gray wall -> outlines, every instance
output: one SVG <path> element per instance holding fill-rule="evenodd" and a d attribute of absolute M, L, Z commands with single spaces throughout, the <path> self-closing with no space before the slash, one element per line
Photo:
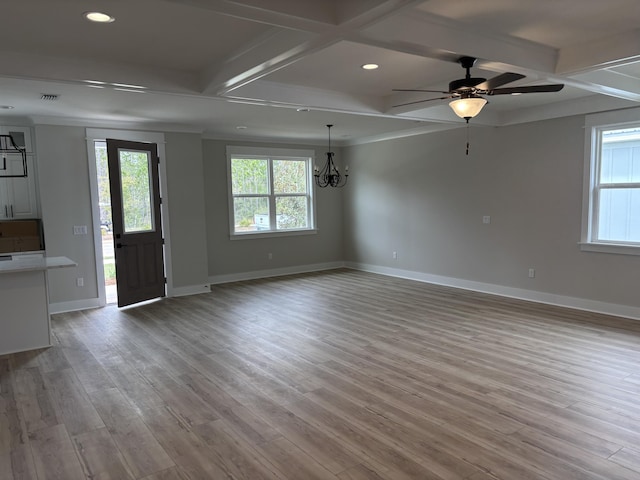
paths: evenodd
<path fill-rule="evenodd" d="M 471 127 L 471 155 L 464 156 L 466 133 L 463 129 L 345 148 L 344 157 L 350 166 L 352 183 L 345 191 L 345 259 L 350 262 L 410 271 L 629 306 L 640 306 L 640 256 L 582 252 L 579 247 L 581 226 L 584 147 L 584 117 L 566 118 L 499 128 Z M 536 268 L 536 278 L 528 278 L 528 268 Z M 484 215 L 491 215 L 490 225 L 481 223 Z M 392 251 L 398 251 L 398 260 L 392 259 Z"/>
<path fill-rule="evenodd" d="M 166 134 L 166 147 L 174 287 L 186 287 L 221 280 L 272 274 L 347 261 L 359 265 L 371 265 L 403 272 L 413 272 L 635 307 L 640 306 L 636 288 L 640 283 L 640 257 L 580 251 L 579 247 L 584 153 L 583 117 L 573 117 L 500 128 L 471 127 L 471 155 L 465 156 L 466 129 L 462 129 L 339 149 L 337 161 L 349 164 L 352 174 L 346 189 L 317 189 L 317 212 L 318 234 L 277 238 L 233 240 L 229 239 L 226 145 L 246 143 L 205 140 L 193 134 Z M 97 296 L 93 242 L 91 236 L 73 236 L 73 225 L 92 225 L 85 134 L 82 127 L 39 126 L 35 127 L 41 206 L 49 255 L 66 255 L 79 263 L 77 268 L 50 272 L 51 303 L 88 300 Z M 324 158 L 324 146 L 315 147 L 317 162 Z M 301 148 L 297 145 L 261 144 L 270 147 Z M 84 277 L 85 287 L 76 287 L 75 278 Z M 528 268 L 536 268 L 536 278 L 527 278 Z M 482 224 L 484 214 L 492 216 L 490 225 Z"/>
<path fill-rule="evenodd" d="M 317 193 L 317 234 L 263 239 L 229 240 L 226 147 L 231 142 L 204 140 L 198 134 L 165 133 L 166 163 L 173 288 L 207 285 L 210 278 L 246 276 L 255 276 L 257 272 L 270 273 L 343 262 L 342 190 L 319 189 Z M 45 230 L 48 255 L 66 256 L 79 263 L 77 268 L 51 271 L 50 302 L 55 304 L 89 301 L 98 297 L 93 238 L 89 235 L 73 236 L 73 225 L 92 225 L 89 179 L 85 127 L 36 126 L 37 160 L 42 216 Z M 268 145 L 242 142 L 243 145 L 294 148 L 300 149 L 300 145 L 274 144 Z M 316 147 L 318 160 L 323 159 L 325 147 Z M 76 277 L 84 277 L 85 287 L 76 287 Z"/>
<path fill-rule="evenodd" d="M 326 147 L 312 147 L 282 144 L 267 144 L 205 140 L 203 144 L 209 268 L 209 274 L 215 282 L 218 276 L 228 278 L 244 273 L 277 270 L 343 261 L 342 202 L 343 189 L 316 189 L 317 224 L 318 230 L 317 234 L 271 238 L 230 239 L 227 181 L 226 145 L 261 146 L 280 148 L 315 149 L 316 163 L 321 164 Z M 337 159 L 341 156 L 340 150 L 336 150 Z M 270 252 L 273 256 L 272 260 L 267 259 Z"/>
<path fill-rule="evenodd" d="M 93 238 L 91 234 L 92 222 L 88 165 L 85 129 L 80 127 L 50 126 L 36 126 L 35 131 L 37 158 L 37 168 L 41 209 L 47 253 L 50 256 L 67 256 L 77 263 L 79 267 L 53 270 L 49 271 L 49 285 L 50 303 L 70 302 L 97 298 L 98 294 L 96 279 L 95 252 Z M 89 235 L 73 235 L 73 225 L 87 225 Z M 76 287 L 76 277 L 84 277 L 84 287 Z"/>
<path fill-rule="evenodd" d="M 208 285 L 208 273 L 205 202 L 202 157 L 202 144 L 200 135 L 169 133 L 165 134 L 167 163 L 166 168 L 168 184 L 170 226 L 173 280 L 174 287 L 184 287 L 196 285 Z"/>
<path fill-rule="evenodd" d="M 78 263 L 78 267 L 51 271 L 49 275 L 50 282 L 50 303 L 80 302 L 96 299 L 98 295 L 95 262 L 95 252 L 92 234 L 73 236 L 73 225 L 87 225 L 90 233 L 92 226 L 91 204 L 85 127 L 36 126 L 37 166 L 42 217 L 44 226 L 47 254 L 51 256 L 66 256 Z M 208 285 L 207 256 L 201 141 L 200 135 L 178 134 L 166 134 L 166 163 L 171 245 L 174 288 L 202 285 Z M 76 287 L 76 277 L 84 277 L 84 287 Z"/>

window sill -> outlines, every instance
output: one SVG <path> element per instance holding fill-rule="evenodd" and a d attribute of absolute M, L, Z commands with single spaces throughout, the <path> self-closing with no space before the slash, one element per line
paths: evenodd
<path fill-rule="evenodd" d="M 606 243 L 580 242 L 579 244 L 582 251 L 619 254 L 632 255 L 640 255 L 640 245 L 636 246 L 622 244 Z"/>
<path fill-rule="evenodd" d="M 304 230 L 273 231 L 267 232 L 251 232 L 235 234 L 230 235 L 230 240 L 259 239 L 294 236 L 310 235 L 317 234 L 318 230 L 316 229 L 306 229 Z"/>

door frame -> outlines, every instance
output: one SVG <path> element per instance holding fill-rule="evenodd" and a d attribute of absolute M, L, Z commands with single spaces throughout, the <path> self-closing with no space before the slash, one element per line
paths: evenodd
<path fill-rule="evenodd" d="M 169 199 L 167 185 L 167 174 L 165 156 L 165 138 L 163 133 L 107 129 L 87 128 L 86 133 L 92 218 L 94 244 L 99 306 L 106 306 L 106 291 L 104 283 L 104 273 L 102 243 L 100 224 L 97 177 L 95 151 L 95 141 L 105 141 L 109 138 L 139 142 L 155 143 L 160 161 L 158 174 L 160 182 L 162 227 L 163 236 L 165 240 L 164 249 L 164 261 L 165 275 L 167 279 L 166 290 L 166 297 L 173 296 L 173 279 L 172 272 L 169 208 Z"/>

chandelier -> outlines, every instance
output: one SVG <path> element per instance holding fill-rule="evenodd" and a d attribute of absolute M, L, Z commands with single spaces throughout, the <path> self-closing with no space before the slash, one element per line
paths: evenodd
<path fill-rule="evenodd" d="M 327 159 L 325 164 L 322 169 L 318 169 L 317 164 L 314 168 L 314 174 L 316 185 L 321 188 L 324 188 L 328 186 L 341 188 L 347 183 L 347 179 L 349 175 L 348 170 L 348 165 L 345 169 L 344 175 L 341 175 L 333 160 L 334 152 L 331 151 L 331 141 L 330 130 L 333 125 L 327 125 L 329 136 L 329 150 L 327 153 Z"/>

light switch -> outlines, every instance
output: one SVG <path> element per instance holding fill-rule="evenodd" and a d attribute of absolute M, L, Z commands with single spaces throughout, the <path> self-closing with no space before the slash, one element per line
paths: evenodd
<path fill-rule="evenodd" d="M 483 216 L 482 220 L 483 222 L 483 224 L 490 224 L 491 222 L 491 217 L 489 216 Z"/>
<path fill-rule="evenodd" d="M 75 226 L 73 227 L 73 231 L 74 235 L 86 235 L 88 231 L 86 225 L 83 225 L 79 226 Z"/>

